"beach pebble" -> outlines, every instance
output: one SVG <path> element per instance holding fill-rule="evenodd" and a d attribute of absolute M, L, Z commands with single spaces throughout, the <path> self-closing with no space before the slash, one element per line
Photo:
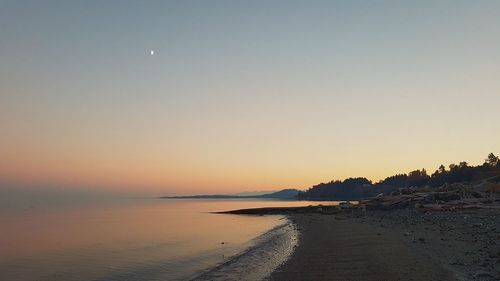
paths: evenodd
<path fill-rule="evenodd" d="M 488 272 L 480 270 L 478 271 L 474 274 L 474 278 L 493 278 L 494 276 Z"/>

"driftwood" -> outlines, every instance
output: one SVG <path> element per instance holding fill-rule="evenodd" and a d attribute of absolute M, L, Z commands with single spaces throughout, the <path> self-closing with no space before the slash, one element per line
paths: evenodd
<path fill-rule="evenodd" d="M 414 208 L 423 212 L 435 212 L 452 211 L 470 209 L 500 209 L 500 197 L 494 194 L 484 192 L 462 185 L 454 185 L 455 189 L 451 189 L 451 185 L 446 188 L 432 191 L 426 190 L 420 190 L 408 188 L 402 189 L 396 194 L 388 196 L 379 196 L 358 201 L 358 204 L 353 204 L 349 202 L 342 202 L 338 206 L 330 205 L 321 205 L 302 207 L 279 207 L 248 209 L 219 212 L 220 213 L 256 215 L 288 214 L 299 213 L 297 214 L 319 213 L 326 215 L 344 213 L 350 213 L 357 210 L 387 210 L 407 208 Z"/>
<path fill-rule="evenodd" d="M 486 193 L 460 186 L 458 189 L 449 191 L 417 192 L 412 192 L 405 190 L 397 195 L 377 197 L 359 201 L 359 206 L 368 209 L 377 209 L 384 210 L 399 209 L 409 207 L 413 207 L 422 211 L 448 211 L 473 208 L 482 209 L 496 209 L 500 208 L 500 198 L 496 197 L 491 197 Z"/>

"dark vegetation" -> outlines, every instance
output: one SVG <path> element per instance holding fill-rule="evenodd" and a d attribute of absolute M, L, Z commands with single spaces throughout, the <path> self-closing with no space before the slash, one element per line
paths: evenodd
<path fill-rule="evenodd" d="M 421 188 L 426 187 L 433 188 L 437 188 L 445 184 L 464 183 L 469 183 L 477 181 L 481 181 L 487 178 L 492 178 L 497 181 L 500 179 L 500 159 L 491 152 L 482 165 L 474 166 L 470 166 L 465 162 L 449 165 L 449 170 L 442 165 L 433 173 L 430 176 L 425 169 L 412 171 L 407 174 L 400 174 L 388 177 L 380 181 L 375 183 L 363 177 L 345 179 L 344 181 L 333 181 L 326 183 L 321 183 L 310 188 L 304 192 L 299 192 L 298 199 L 319 200 L 323 200 L 327 199 L 334 200 L 348 200 L 364 198 L 376 196 L 382 194 L 386 195 L 401 188 Z"/>

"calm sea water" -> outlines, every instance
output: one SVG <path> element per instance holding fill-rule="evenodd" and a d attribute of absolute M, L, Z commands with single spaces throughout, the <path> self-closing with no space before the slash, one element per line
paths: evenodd
<path fill-rule="evenodd" d="M 208 212 L 254 207 L 275 206 L 295 206 L 316 204 L 320 202 L 256 200 L 192 200 L 136 199 L 112 204 L 105 204 L 52 209 L 29 209 L 22 212 L 8 212 L 0 214 L 0 280 L 36 281 L 53 280 L 186 280 L 197 277 L 201 280 L 211 280 L 228 274 L 239 275 L 250 259 L 263 260 L 262 255 L 268 255 L 267 260 L 273 260 L 272 254 L 282 251 L 284 256 L 290 253 L 289 239 L 296 239 L 288 235 L 294 227 L 282 216 L 251 216 L 212 214 Z M 262 251 L 263 247 L 259 243 L 281 248 Z M 278 257 L 274 263 L 280 263 L 284 257 Z"/>

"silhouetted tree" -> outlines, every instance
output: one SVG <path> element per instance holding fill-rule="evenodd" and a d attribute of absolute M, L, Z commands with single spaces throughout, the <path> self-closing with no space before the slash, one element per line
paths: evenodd
<path fill-rule="evenodd" d="M 426 185 L 428 182 L 430 177 L 427 174 L 426 170 L 424 169 L 420 170 L 417 170 L 413 171 L 408 174 L 408 186 L 413 186 L 418 187 Z"/>
<path fill-rule="evenodd" d="M 470 166 L 467 162 L 463 161 L 458 164 L 450 164 L 448 172 L 444 165 L 440 165 L 436 171 L 429 177 L 425 169 L 413 171 L 407 174 L 399 174 L 388 177 L 374 184 L 366 178 L 349 178 L 342 181 L 337 180 L 319 184 L 312 187 L 306 191 L 299 194 L 299 199 L 330 199 L 343 200 L 364 198 L 374 196 L 380 193 L 388 194 L 402 187 L 421 187 L 425 186 L 438 187 L 446 183 L 451 184 L 461 182 L 466 183 L 490 177 L 493 175 L 500 175 L 500 159 L 491 152 L 483 165 L 475 166 Z"/>
<path fill-rule="evenodd" d="M 444 165 L 442 164 L 441 164 L 438 169 L 438 171 L 437 169 L 438 173 L 442 173 L 441 174 L 446 172 L 446 169 Z"/>
<path fill-rule="evenodd" d="M 491 167 L 497 167 L 500 162 L 499 157 L 494 155 L 493 153 L 490 153 L 487 158 L 486 160 L 485 158 L 485 164 L 489 165 Z"/>
<path fill-rule="evenodd" d="M 398 175 L 391 176 L 386 178 L 378 183 L 376 184 L 381 185 L 385 185 L 401 187 L 405 187 L 407 186 L 407 182 L 408 176 L 405 174 L 396 174 Z"/>

